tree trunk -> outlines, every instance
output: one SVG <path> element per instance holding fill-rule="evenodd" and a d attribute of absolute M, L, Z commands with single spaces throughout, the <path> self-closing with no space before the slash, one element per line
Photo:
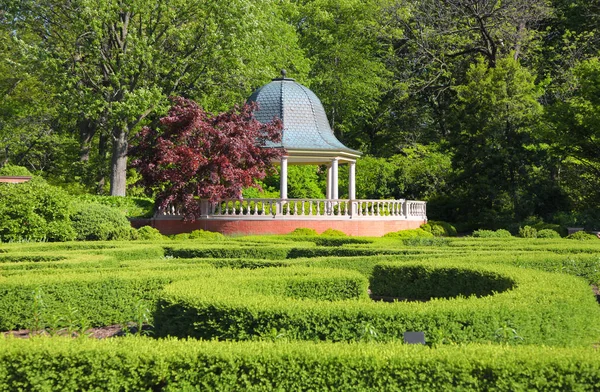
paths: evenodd
<path fill-rule="evenodd" d="M 80 162 L 89 162 L 91 146 L 91 143 L 97 129 L 97 123 L 86 119 L 80 120 L 78 125 L 79 129 L 80 143 Z"/>
<path fill-rule="evenodd" d="M 126 180 L 127 158 L 128 143 L 127 138 L 127 130 L 124 128 L 118 128 L 113 131 L 113 142 L 111 162 L 110 187 L 110 196 L 125 196 L 126 192 Z"/>

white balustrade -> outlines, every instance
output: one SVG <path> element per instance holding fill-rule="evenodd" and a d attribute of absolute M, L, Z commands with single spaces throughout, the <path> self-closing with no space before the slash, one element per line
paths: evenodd
<path fill-rule="evenodd" d="M 392 200 L 359 200 L 337 199 L 228 199 L 217 202 L 200 201 L 202 218 L 226 218 L 247 219 L 287 218 L 302 219 L 369 219 L 397 220 L 408 219 L 426 219 L 426 202 L 422 201 Z M 176 217 L 181 216 L 180 209 L 173 205 L 170 205 L 158 211 L 155 217 L 159 219 Z"/>

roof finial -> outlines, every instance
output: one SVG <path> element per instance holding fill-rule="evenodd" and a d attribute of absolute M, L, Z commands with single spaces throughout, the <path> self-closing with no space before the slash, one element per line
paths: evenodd
<path fill-rule="evenodd" d="M 281 69 L 282 80 L 283 79 L 285 79 L 287 75 L 287 71 L 285 69 Z"/>

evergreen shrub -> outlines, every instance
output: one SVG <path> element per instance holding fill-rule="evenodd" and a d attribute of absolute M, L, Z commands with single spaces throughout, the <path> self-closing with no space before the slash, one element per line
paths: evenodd
<path fill-rule="evenodd" d="M 78 204 L 76 210 L 71 219 L 73 227 L 76 231 L 78 240 L 130 240 L 133 234 L 134 230 L 125 216 L 117 210 L 102 204 L 92 203 L 87 204 Z"/>
<path fill-rule="evenodd" d="M 339 230 L 338 230 L 330 228 L 321 233 L 321 236 L 340 237 L 344 237 L 348 235 L 347 234 Z"/>
<path fill-rule="evenodd" d="M 427 221 L 429 222 L 421 226 L 421 228 L 426 231 L 429 232 L 435 236 L 445 236 L 447 237 L 452 236 L 456 236 L 457 232 L 455 227 L 449 223 L 442 221 Z"/>
<path fill-rule="evenodd" d="M 143 226 L 137 230 L 137 239 L 142 240 L 164 240 L 166 237 L 161 234 L 159 230 L 150 226 Z"/>
<path fill-rule="evenodd" d="M 188 236 L 188 239 L 199 239 L 213 241 L 221 241 L 226 239 L 226 238 L 222 233 L 216 232 L 207 231 L 200 229 L 192 231 Z"/>
<path fill-rule="evenodd" d="M 385 234 L 383 237 L 388 238 L 395 238 L 402 239 L 406 238 L 425 237 L 434 237 L 433 234 L 421 228 L 416 229 L 402 230 Z"/>
<path fill-rule="evenodd" d="M 508 238 L 512 237 L 511 233 L 507 230 L 503 229 L 499 229 L 495 231 L 491 230 L 480 229 L 478 230 L 473 231 L 472 236 L 476 238 Z"/>
<path fill-rule="evenodd" d="M 552 229 L 542 229 L 537 232 L 537 238 L 561 238 L 561 235 L 556 231 Z"/>
<path fill-rule="evenodd" d="M 533 227 L 527 225 L 519 228 L 519 237 L 524 238 L 537 238 L 537 230 Z"/>
<path fill-rule="evenodd" d="M 0 183 L 0 241 L 5 242 L 38 241 L 66 241 L 73 240 L 76 234 L 70 223 L 71 207 L 71 197 L 59 188 L 49 185 L 42 178 L 34 177 L 30 182 L 16 184 Z"/>
<path fill-rule="evenodd" d="M 316 230 L 309 228 L 297 228 L 293 230 L 289 235 L 300 236 L 317 236 L 318 234 L 316 231 Z"/>
<path fill-rule="evenodd" d="M 553 347 L 486 345 L 443 346 L 434 348 L 397 343 L 389 344 L 345 344 L 293 342 L 280 343 L 286 339 L 285 332 L 274 336 L 275 341 L 241 342 L 222 342 L 183 340 L 156 340 L 134 336 L 115 339 L 76 339 L 64 338 L 0 339 L 0 384 L 7 390 L 43 390 L 62 391 L 107 390 L 156 391 L 191 391 L 278 390 L 282 391 L 317 390 L 405 391 L 410 390 L 440 391 L 545 390 L 594 390 L 600 383 L 600 366 L 596 351 L 588 348 L 557 349 Z"/>
<path fill-rule="evenodd" d="M 578 231 L 567 236 L 566 238 L 575 240 L 584 241 L 597 240 L 598 238 L 596 235 L 588 233 L 584 231 Z"/>

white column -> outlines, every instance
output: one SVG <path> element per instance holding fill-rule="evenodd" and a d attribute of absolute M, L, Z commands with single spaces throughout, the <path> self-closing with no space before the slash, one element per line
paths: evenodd
<path fill-rule="evenodd" d="M 349 163 L 349 190 L 348 188 L 349 199 L 352 200 L 356 199 L 356 188 L 355 184 L 356 178 L 355 172 L 356 162 L 352 161 L 350 162 Z"/>
<path fill-rule="evenodd" d="M 331 184 L 332 182 L 332 199 L 337 199 L 339 198 L 338 193 L 338 160 L 336 157 L 332 162 L 332 171 L 331 175 L 332 179 Z"/>
<path fill-rule="evenodd" d="M 331 198 L 332 200 L 332 167 L 333 166 L 329 165 L 327 167 L 327 180 L 326 199 L 330 200 Z"/>
<path fill-rule="evenodd" d="M 287 199 L 287 168 L 288 158 L 284 156 L 284 157 L 281 158 L 280 171 L 280 198 L 283 199 Z"/>

